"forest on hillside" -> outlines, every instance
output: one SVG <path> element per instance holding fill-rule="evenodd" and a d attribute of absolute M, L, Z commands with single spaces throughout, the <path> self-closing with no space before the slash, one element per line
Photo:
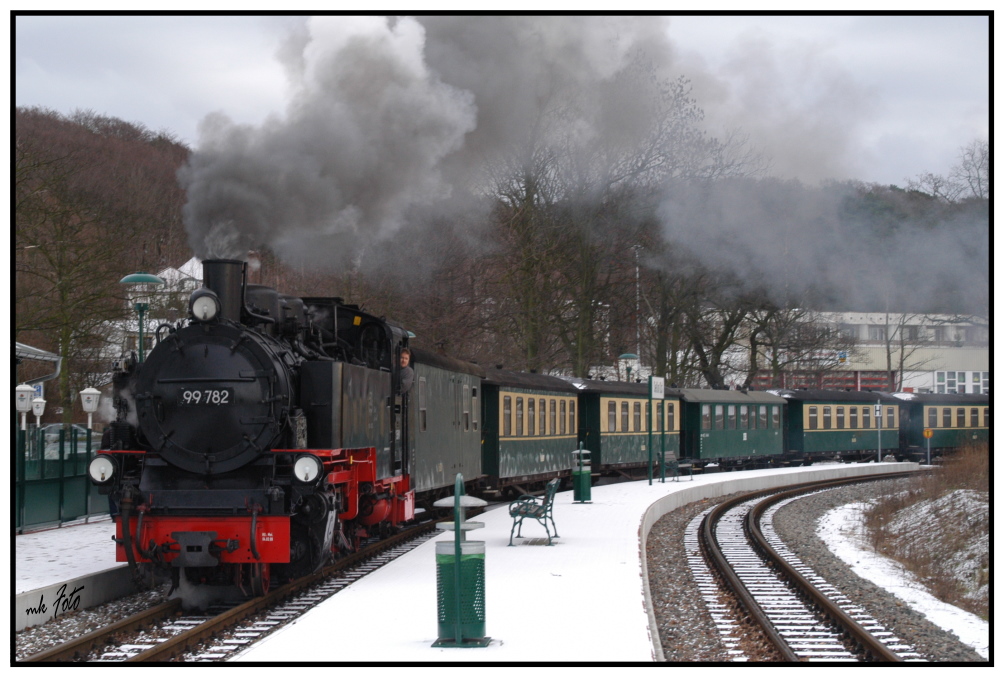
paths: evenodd
<path fill-rule="evenodd" d="M 699 129 L 701 114 L 684 79 L 647 88 L 638 72 L 619 82 L 611 97 L 641 98 L 646 121 L 620 134 L 582 138 L 565 132 L 568 110 L 561 106 L 543 120 L 550 126 L 505 153 L 484 157 L 467 192 L 397 205 L 370 180 L 382 167 L 347 163 L 369 203 L 338 211 L 337 218 L 361 213 L 332 235 L 325 185 L 308 185 L 310 157 L 288 152 L 285 166 L 228 155 L 214 145 L 196 153 L 166 133 L 85 110 L 66 115 L 40 108 L 15 109 L 15 339 L 66 357 L 58 397 L 68 409 L 76 391 L 103 379 L 109 366 L 93 356 L 113 336 L 107 326 L 130 315 L 119 280 L 127 274 L 179 266 L 194 255 L 237 256 L 251 261 L 251 280 L 299 296 L 340 296 L 413 331 L 418 346 L 489 365 L 579 375 L 613 364 L 621 353 L 642 353 L 643 363 L 677 386 L 719 385 L 728 374 L 724 353 L 736 343 L 751 344 L 747 382 L 758 368 L 797 366 L 794 358 L 768 358 L 767 354 L 837 349 L 845 338 L 815 320 L 809 310 L 852 310 L 959 314 L 989 319 L 989 145 L 979 140 L 956 150 L 955 167 L 947 176 L 920 174 L 903 187 L 847 181 L 814 186 L 767 177 L 767 161 L 744 135 L 710 138 Z M 233 181 L 247 185 L 239 198 L 231 198 Z M 218 177 L 234 166 L 257 172 Z"/>

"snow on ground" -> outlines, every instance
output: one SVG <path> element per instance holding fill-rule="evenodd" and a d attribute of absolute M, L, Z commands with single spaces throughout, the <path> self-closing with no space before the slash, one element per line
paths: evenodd
<path fill-rule="evenodd" d="M 817 525 L 817 533 L 826 543 L 832 552 L 853 568 L 856 573 L 896 596 L 944 630 L 952 632 L 964 643 L 972 647 L 985 659 L 990 659 L 990 624 L 974 615 L 935 598 L 899 563 L 865 548 L 862 531 L 862 513 L 866 507 L 866 503 L 853 503 L 830 511 L 820 519 Z"/>
<path fill-rule="evenodd" d="M 60 528 L 27 533 L 15 536 L 15 594 L 45 587 L 58 582 L 105 570 L 120 564 L 115 562 L 116 547 L 112 537 L 115 533 L 115 525 L 106 515 L 99 519 L 94 518 L 88 523 L 66 525 Z M 72 565 L 71 569 L 65 567 L 68 560 Z"/>

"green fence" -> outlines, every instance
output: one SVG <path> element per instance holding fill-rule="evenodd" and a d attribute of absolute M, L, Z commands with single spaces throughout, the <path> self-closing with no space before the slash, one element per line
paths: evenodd
<path fill-rule="evenodd" d="M 86 428 L 78 427 L 48 426 L 43 428 L 29 427 L 26 431 L 16 430 L 15 471 L 15 508 L 14 521 L 16 533 L 20 533 L 27 529 L 54 525 L 109 512 L 108 496 L 100 495 L 87 477 L 87 468 L 99 441 Z"/>

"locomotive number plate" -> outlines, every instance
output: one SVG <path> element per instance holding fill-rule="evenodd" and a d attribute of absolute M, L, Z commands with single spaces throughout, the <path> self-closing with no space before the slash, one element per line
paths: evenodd
<path fill-rule="evenodd" d="M 185 388 L 180 391 L 179 402 L 182 405 L 200 405 L 205 406 L 230 404 L 233 399 L 233 392 L 232 388 L 197 388 L 189 389 Z"/>

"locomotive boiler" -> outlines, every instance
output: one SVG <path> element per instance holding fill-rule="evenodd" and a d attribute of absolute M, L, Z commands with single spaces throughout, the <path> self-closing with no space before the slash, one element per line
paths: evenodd
<path fill-rule="evenodd" d="M 190 296 L 188 319 L 156 328 L 157 343 L 143 363 L 132 356 L 115 365 L 114 402 L 117 413 L 90 468 L 91 477 L 118 507 L 116 542 L 118 559 L 132 565 L 151 564 L 170 571 L 176 585 L 182 573 L 193 584 L 235 585 L 255 594 L 266 592 L 273 576 L 280 581 L 312 572 L 334 555 L 354 549 L 364 539 L 413 518 L 415 501 L 407 464 L 405 396 L 398 395 L 399 355 L 408 333 L 337 298 L 299 298 L 281 294 L 272 288 L 247 284 L 246 263 L 233 260 L 203 261 L 204 285 Z"/>

